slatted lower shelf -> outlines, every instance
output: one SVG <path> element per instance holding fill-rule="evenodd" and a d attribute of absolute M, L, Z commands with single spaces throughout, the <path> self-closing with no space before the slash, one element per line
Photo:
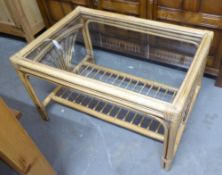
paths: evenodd
<path fill-rule="evenodd" d="M 160 122 L 151 116 L 133 110 L 126 107 L 123 107 L 101 99 L 89 95 L 76 90 L 73 90 L 64 88 L 60 88 L 55 95 L 51 97 L 53 101 L 55 101 L 61 104 L 71 107 L 99 118 L 106 121 L 116 124 L 134 131 L 152 138 L 162 141 L 164 140 L 164 128 Z"/>
<path fill-rule="evenodd" d="M 105 83 L 125 89 L 131 91 L 135 92 L 142 95 L 147 96 L 161 100 L 167 102 L 172 102 L 174 99 L 177 93 L 178 89 L 177 89 L 173 87 L 162 84 L 152 81 L 148 80 L 128 74 L 121 72 L 105 67 L 100 66 L 92 63 L 86 62 L 84 62 L 76 71 L 75 73 L 79 74 L 79 75 Z"/>

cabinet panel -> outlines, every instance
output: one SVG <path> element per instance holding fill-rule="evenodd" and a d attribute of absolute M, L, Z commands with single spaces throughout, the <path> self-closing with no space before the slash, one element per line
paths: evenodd
<path fill-rule="evenodd" d="M 203 0 L 201 1 L 200 10 L 201 12 L 206 13 L 218 15 L 220 15 L 221 17 L 222 13 L 222 1 L 220 0 Z"/>
<path fill-rule="evenodd" d="M 49 12 L 51 16 L 54 21 L 57 21 L 64 17 L 66 15 L 63 9 L 63 5 L 61 4 L 64 4 L 56 1 L 48 1 L 48 4 Z"/>
<path fill-rule="evenodd" d="M 5 0 L 0 0 L 0 22 L 12 24 L 14 24 L 14 22 L 9 11 L 8 12 L 7 6 L 4 1 Z"/>
<path fill-rule="evenodd" d="M 171 8 L 181 9 L 182 4 L 183 0 L 175 0 L 171 1 L 167 0 L 159 0 L 158 3 L 160 6 Z"/>
<path fill-rule="evenodd" d="M 157 15 L 156 13 L 157 19 L 164 20 L 172 21 L 180 23 L 194 25 L 199 26 L 203 26 L 209 28 L 213 28 L 222 29 L 222 16 L 218 16 L 210 14 L 201 13 L 200 11 L 196 12 L 186 11 L 179 9 L 171 9 L 160 6 L 158 6 Z"/>
<path fill-rule="evenodd" d="M 193 11 L 195 11 L 193 12 L 198 11 L 199 7 L 200 7 L 201 1 L 199 0 L 184 0 L 182 6 L 183 10 Z"/>
<path fill-rule="evenodd" d="M 117 1 L 109 0 L 100 0 L 99 7 L 97 8 L 104 10 L 120 13 L 125 14 L 136 16 L 138 16 L 142 18 L 146 18 L 146 0 L 115 0 Z"/>
<path fill-rule="evenodd" d="M 0 0 L 0 32 L 18 36 L 23 37 L 25 37 L 27 41 L 30 41 L 34 39 L 34 35 L 44 28 L 45 26 L 43 20 L 43 19 L 37 5 L 36 0 L 28 0 L 30 1 L 22 0 Z"/>
<path fill-rule="evenodd" d="M 30 0 L 28 1 L 24 0 L 20 0 L 21 2 L 21 4 L 24 10 L 25 16 L 26 16 L 28 21 L 30 24 L 33 34 L 33 35 L 42 29 L 44 25 L 43 21 L 39 8 L 35 8 L 38 7 L 36 0 Z"/>
<path fill-rule="evenodd" d="M 62 18 L 70 12 L 76 7 L 79 5 L 81 6 L 92 7 L 92 1 L 88 0 L 37 0 L 38 3 L 42 14 L 44 18 L 45 22 L 48 27 L 52 25 L 56 22 Z"/>

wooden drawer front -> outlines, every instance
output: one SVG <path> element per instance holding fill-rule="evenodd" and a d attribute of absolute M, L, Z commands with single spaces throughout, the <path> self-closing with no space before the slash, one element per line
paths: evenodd
<path fill-rule="evenodd" d="M 158 5 L 164 7 L 172 8 L 176 9 L 180 9 L 182 4 L 183 0 L 175 0 L 171 1 L 167 0 L 158 0 Z"/>
<path fill-rule="evenodd" d="M 158 4 L 156 16 L 157 19 L 178 22 L 192 25 L 203 26 L 209 28 L 213 28 L 222 29 L 222 1 L 219 6 L 221 6 L 220 10 L 221 14 L 220 14 L 218 9 L 216 6 L 216 4 L 208 2 L 213 5 L 215 7 L 215 11 L 214 12 L 212 7 L 208 9 L 206 5 L 205 4 L 206 2 L 203 3 L 197 0 L 187 0 L 183 1 L 181 0 L 177 0 L 175 4 L 168 2 L 172 2 L 173 1 L 160 0 Z"/>
<path fill-rule="evenodd" d="M 52 25 L 53 24 L 62 18 L 70 12 L 77 6 L 79 5 L 83 6 L 90 7 L 90 1 L 88 0 L 38 0 L 39 5 L 41 9 L 42 13 L 44 13 L 43 16 L 47 17 L 46 22 L 48 26 Z"/>
<path fill-rule="evenodd" d="M 192 11 L 196 12 L 198 11 L 204 13 L 212 14 L 217 15 L 222 15 L 222 1 L 220 0 L 170 0 L 172 1 L 166 0 L 154 0 L 159 6 L 174 9 L 178 9 L 188 11 Z"/>
<path fill-rule="evenodd" d="M 120 13 L 125 14 L 142 17 L 142 18 L 146 18 L 146 0 L 100 0 L 100 2 L 98 8 L 104 10 Z"/>
<path fill-rule="evenodd" d="M 220 0 L 202 0 L 200 6 L 200 11 L 204 13 L 207 13 L 221 16 L 222 14 L 222 1 Z"/>

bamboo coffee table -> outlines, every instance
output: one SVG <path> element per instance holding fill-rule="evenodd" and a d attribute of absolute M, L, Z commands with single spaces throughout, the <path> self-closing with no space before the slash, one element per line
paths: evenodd
<path fill-rule="evenodd" d="M 84 112 L 108 122 L 118 125 L 157 140 L 163 142 L 162 164 L 164 169 L 169 169 L 174 157 L 189 115 L 191 111 L 201 85 L 201 81 L 203 74 L 210 45 L 213 37 L 213 33 L 208 31 L 194 29 L 136 18 L 128 16 L 79 7 L 39 37 L 13 56 L 11 60 L 19 76 L 44 120 L 48 119 L 45 107 L 51 102 L 56 102 Z M 160 60 L 167 57 L 167 49 L 175 50 L 175 55 L 180 63 L 187 67 L 187 72 L 182 82 L 178 87 L 149 79 L 148 73 L 147 78 L 137 76 L 130 73 L 112 68 L 112 64 L 104 65 L 97 63 L 97 56 L 93 48 L 91 40 L 92 36 L 89 30 L 94 30 L 99 27 L 101 29 L 110 28 L 114 32 L 124 31 L 129 33 L 129 40 L 135 40 L 134 36 L 140 36 L 147 41 L 147 45 L 146 56 L 151 59 L 159 56 Z M 38 98 L 29 80 L 30 76 L 42 79 L 57 85 L 55 89 L 42 101 Z M 186 50 L 186 54 L 182 57 L 177 51 L 182 49 Z M 116 47 L 124 47 L 124 43 L 116 43 Z M 81 41 L 85 44 L 76 44 L 76 40 Z M 134 70 L 135 73 L 141 70 Z M 131 49 L 141 49 L 139 47 Z M 103 39 L 103 43 L 107 44 Z"/>

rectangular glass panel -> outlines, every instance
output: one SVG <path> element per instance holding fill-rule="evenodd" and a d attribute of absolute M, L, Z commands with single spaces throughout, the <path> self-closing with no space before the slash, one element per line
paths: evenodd
<path fill-rule="evenodd" d="M 86 40 L 92 41 L 92 50 L 88 47 L 89 43 L 84 42 L 83 26 L 80 18 L 77 18 L 50 37 L 44 40 L 37 48 L 32 50 L 26 57 L 40 63 L 77 74 L 84 77 L 98 81 L 146 96 L 158 99 L 167 102 L 172 102 L 186 74 L 186 72 L 191 64 L 197 48 L 194 44 L 179 40 L 178 38 L 168 38 L 168 36 L 160 36 L 152 34 L 138 32 L 108 25 L 93 22 L 88 24 L 89 32 L 89 38 L 85 37 Z"/>

